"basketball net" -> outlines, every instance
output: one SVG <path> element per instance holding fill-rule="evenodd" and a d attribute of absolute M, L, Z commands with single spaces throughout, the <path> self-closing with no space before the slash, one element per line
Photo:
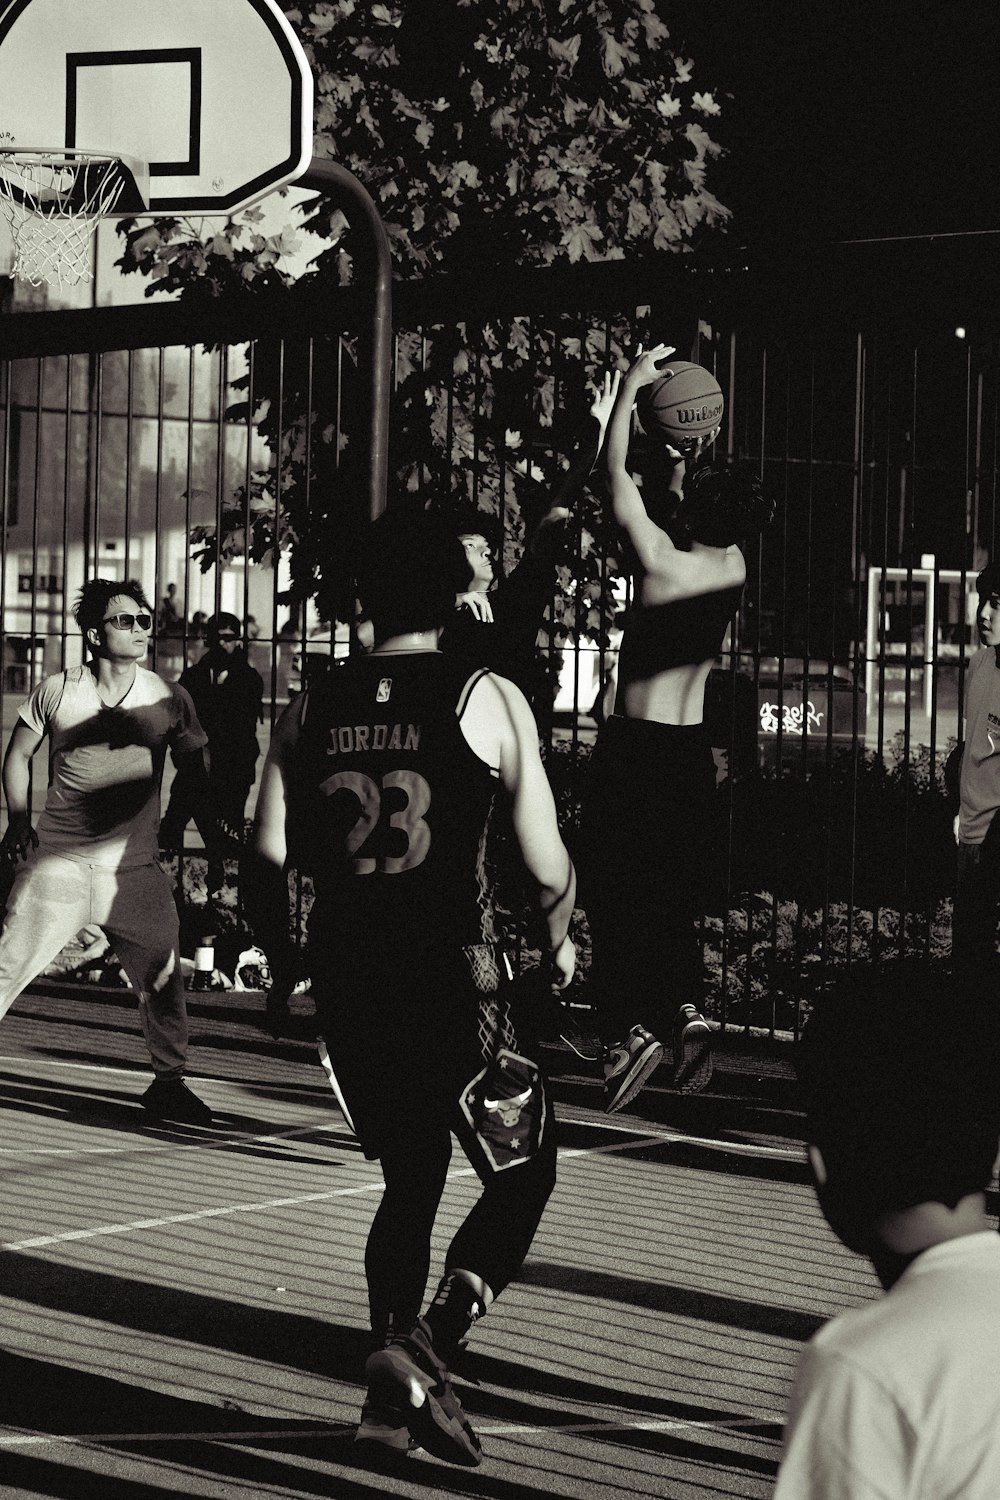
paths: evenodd
<path fill-rule="evenodd" d="M 14 248 L 13 275 L 35 286 L 48 282 L 62 288 L 92 278 L 91 249 L 93 234 L 100 219 L 115 210 L 129 181 L 128 172 L 116 158 L 75 150 L 17 150 L 0 150 L 0 210 L 9 225 Z"/>

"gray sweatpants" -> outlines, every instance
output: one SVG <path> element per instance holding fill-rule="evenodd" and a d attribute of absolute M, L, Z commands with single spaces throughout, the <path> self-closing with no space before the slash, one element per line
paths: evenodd
<path fill-rule="evenodd" d="M 186 1001 L 179 961 L 178 918 L 169 881 L 155 863 L 118 870 L 36 849 L 16 874 L 0 939 L 0 1020 L 16 999 L 82 927 L 90 925 L 102 927 L 139 998 L 140 1019 L 156 1076 L 182 1076 L 186 1059 L 188 1038 Z"/>

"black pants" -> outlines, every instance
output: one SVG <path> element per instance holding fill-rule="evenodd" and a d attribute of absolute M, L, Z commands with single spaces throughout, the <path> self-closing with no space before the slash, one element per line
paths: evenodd
<path fill-rule="evenodd" d="M 990 965 L 996 952 L 996 935 L 998 911 L 1000 904 L 1000 851 L 992 823 L 987 838 L 982 844 L 960 844 L 958 848 L 956 889 L 953 906 L 952 935 L 953 964 L 957 967 L 982 972 Z"/>
<path fill-rule="evenodd" d="M 327 1044 L 330 1063 L 365 1155 L 380 1162 L 386 1189 L 371 1228 L 365 1259 L 373 1331 L 380 1336 L 389 1322 L 409 1329 L 420 1313 L 429 1271 L 432 1231 L 447 1177 L 454 1133 L 482 1182 L 482 1192 L 448 1248 L 445 1270 L 463 1269 L 481 1277 L 495 1296 L 515 1277 L 529 1248 L 554 1185 L 556 1172 L 555 1123 L 541 1073 L 534 1064 L 531 1096 L 513 1131 L 525 1156 L 498 1170 L 482 1147 L 475 1083 L 484 1073 L 482 1013 L 464 953 L 441 942 L 420 952 L 409 942 L 400 946 L 412 958 L 405 964 L 371 944 L 349 957 L 323 945 L 321 921 L 310 935 L 319 1028 Z M 508 1040 L 496 1035 L 486 1055 L 493 1058 L 501 1044 L 520 1057 L 525 1051 L 511 1032 Z M 506 1013 L 506 989 L 496 996 L 495 1014 Z"/>
<path fill-rule="evenodd" d="M 448 1124 L 440 1122 L 425 1130 L 417 1128 L 384 1144 L 380 1160 L 386 1189 L 371 1228 L 365 1254 L 372 1328 L 379 1338 L 389 1322 L 408 1330 L 419 1315 L 429 1272 L 431 1234 L 444 1188 L 452 1151 Z M 445 1270 L 463 1269 L 481 1277 L 496 1297 L 519 1271 L 530 1246 L 556 1180 L 556 1153 L 551 1118 L 538 1151 L 530 1160 L 498 1172 L 482 1174 L 483 1192 L 456 1233 L 446 1253 Z"/>
<path fill-rule="evenodd" d="M 203 840 L 211 874 L 221 882 L 224 856 L 233 852 L 228 840 L 220 833 L 219 820 L 242 832 L 247 799 L 253 783 L 253 770 L 248 776 L 242 768 L 220 777 L 214 775 L 207 783 L 182 771 L 178 772 L 172 784 L 167 808 L 161 822 L 160 835 L 161 844 L 180 845 L 187 825 L 193 819 Z"/>
<path fill-rule="evenodd" d="M 662 1040 L 668 1038 L 679 1005 L 689 1002 L 701 1007 L 704 981 L 699 925 L 704 908 L 706 858 L 713 835 L 715 764 L 704 726 L 675 726 L 614 716 L 601 727 L 593 755 L 584 802 L 578 863 L 581 904 L 586 911 L 592 939 L 591 996 L 602 1038 L 608 1045 L 623 1039 L 632 1025 L 641 1024 Z"/>

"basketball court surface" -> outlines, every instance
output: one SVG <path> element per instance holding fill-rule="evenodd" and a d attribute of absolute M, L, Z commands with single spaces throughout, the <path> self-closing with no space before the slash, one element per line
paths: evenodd
<path fill-rule="evenodd" d="M 192 997 L 192 1083 L 218 1114 L 211 1130 L 147 1125 L 137 1100 L 148 1079 L 132 995 L 55 986 L 17 1001 L 0 1039 L 0 1322 L 2 1328 L 0 1496 L 144 1500 L 181 1494 L 223 1500 L 247 1497 L 514 1496 L 762 1497 L 771 1494 L 789 1385 L 802 1344 L 828 1315 L 876 1295 L 872 1272 L 833 1239 L 817 1211 L 794 1130 L 760 1116 L 754 1130 L 684 1127 L 598 1111 L 596 1087 L 562 1057 L 554 1071 L 561 1146 L 559 1182 L 522 1275 L 474 1332 L 469 1375 L 458 1387 L 487 1455 L 480 1470 L 462 1470 L 418 1454 L 374 1471 L 353 1443 L 365 1347 L 364 1241 L 381 1189 L 378 1171 L 354 1146 L 307 1040 L 273 1043 L 258 1027 L 261 997 L 233 994 Z M 476 1192 L 476 1181 L 457 1151 L 436 1233 L 434 1266 Z M 636 1104 L 662 1120 L 654 1090 Z M 309 1000 L 297 1000 L 306 1031 Z M 703 1120 L 719 1118 L 706 1099 Z"/>

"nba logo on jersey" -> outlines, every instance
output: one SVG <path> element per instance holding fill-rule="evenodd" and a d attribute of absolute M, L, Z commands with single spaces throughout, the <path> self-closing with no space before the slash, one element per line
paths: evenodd
<path fill-rule="evenodd" d="M 376 694 L 376 702 L 380 704 L 388 702 L 390 697 L 392 682 L 392 678 L 382 678 L 379 682 Z"/>

